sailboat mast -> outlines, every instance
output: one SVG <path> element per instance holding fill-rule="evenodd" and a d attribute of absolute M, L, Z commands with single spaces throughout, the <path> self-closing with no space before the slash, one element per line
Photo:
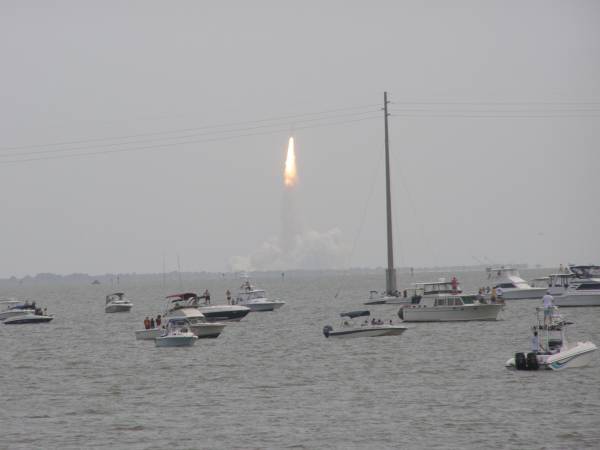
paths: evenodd
<path fill-rule="evenodd" d="M 389 152 L 388 123 L 388 107 L 387 92 L 384 92 L 384 113 L 385 135 L 385 154 L 386 176 L 386 201 L 387 223 L 387 258 L 388 266 L 386 270 L 386 291 L 388 295 L 395 295 L 397 290 L 396 277 L 396 272 L 394 267 L 393 254 L 393 244 L 392 221 L 391 198 L 390 173 Z"/>

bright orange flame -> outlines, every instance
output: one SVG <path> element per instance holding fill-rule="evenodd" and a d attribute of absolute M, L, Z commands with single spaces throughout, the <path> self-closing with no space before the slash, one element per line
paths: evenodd
<path fill-rule="evenodd" d="M 296 160 L 294 148 L 294 141 L 293 137 L 290 137 L 288 146 L 287 155 L 285 163 L 284 178 L 284 183 L 286 187 L 291 187 L 295 186 L 298 180 L 297 179 Z"/>

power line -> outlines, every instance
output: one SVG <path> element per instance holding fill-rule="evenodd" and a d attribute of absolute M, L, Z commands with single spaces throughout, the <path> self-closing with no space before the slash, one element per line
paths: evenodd
<path fill-rule="evenodd" d="M 30 151 L 24 152 L 20 150 L 10 150 L 0 153 L 0 158 L 4 158 L 17 156 L 19 157 L 40 154 L 53 154 L 98 148 L 104 148 L 143 143 L 150 143 L 165 140 L 180 139 L 184 139 L 202 136 L 209 136 L 243 132 L 266 128 L 281 127 L 280 123 L 268 124 L 242 128 L 235 128 L 197 133 L 145 139 L 129 141 L 115 142 L 85 146 Z M 297 122 L 301 124 L 321 121 L 325 119 L 370 115 L 379 111 L 374 110 L 368 111 L 339 114 L 335 117 L 302 119 Z"/>
<path fill-rule="evenodd" d="M 167 134 L 183 133 L 208 129 L 221 128 L 252 124 L 256 123 L 273 122 L 312 116 L 333 114 L 339 112 L 372 108 L 380 105 L 375 104 L 346 107 L 296 114 L 278 116 L 267 118 L 245 121 L 218 124 L 195 127 L 136 134 L 94 138 L 47 143 L 5 147 L 0 147 L 0 150 L 10 150 L 45 147 L 76 144 L 134 138 L 150 136 L 155 136 Z"/>
<path fill-rule="evenodd" d="M 46 160 L 64 159 L 71 158 L 98 155 L 157 149 L 161 149 L 190 144 L 225 141 L 245 137 L 277 134 L 289 130 L 289 126 L 284 128 L 274 130 L 252 133 L 241 134 L 216 138 L 174 142 L 154 145 L 124 148 L 125 149 L 103 150 L 63 155 L 54 155 L 31 158 L 8 160 L 0 161 L 0 165 L 8 165 Z M 376 116 L 366 117 L 357 119 L 301 126 L 296 128 L 296 130 L 319 128 L 350 124 L 380 118 L 380 114 Z"/>

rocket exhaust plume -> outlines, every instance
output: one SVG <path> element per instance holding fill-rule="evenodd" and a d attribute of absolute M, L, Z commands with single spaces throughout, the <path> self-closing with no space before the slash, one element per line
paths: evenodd
<path fill-rule="evenodd" d="M 297 182 L 297 177 L 296 160 L 294 146 L 294 138 L 290 136 L 289 140 L 284 172 L 284 183 L 287 188 L 291 188 L 295 186 Z"/>
<path fill-rule="evenodd" d="M 295 146 L 294 137 L 289 138 L 283 176 L 284 186 L 281 213 L 281 227 L 279 236 L 274 236 L 264 242 L 260 248 L 249 256 L 236 256 L 229 261 L 233 270 L 265 270 L 341 268 L 348 249 L 342 238 L 341 231 L 335 228 L 323 233 L 306 227 L 298 203 L 300 199 L 298 171 L 296 164 Z"/>

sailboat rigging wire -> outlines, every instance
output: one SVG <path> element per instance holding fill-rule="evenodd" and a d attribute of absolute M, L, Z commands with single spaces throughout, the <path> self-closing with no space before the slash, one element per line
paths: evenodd
<path fill-rule="evenodd" d="M 417 223 L 422 239 L 424 243 L 428 248 L 430 255 L 433 260 L 433 265 L 436 265 L 437 257 L 429 240 L 427 239 L 425 231 L 425 226 L 420 219 L 417 210 L 416 206 L 402 172 L 401 164 L 396 163 L 395 165 L 400 178 L 402 187 L 403 187 L 410 206 Z M 395 161 L 396 156 L 393 153 L 390 158 Z"/>
<path fill-rule="evenodd" d="M 381 162 L 383 157 L 383 152 L 380 152 L 379 158 L 372 172 L 370 186 L 365 204 L 363 208 L 363 212 L 359 224 L 353 243 L 351 250 L 346 259 L 344 266 L 348 268 L 354 253 L 356 249 L 357 243 L 363 228 L 368 212 L 368 208 L 370 204 L 374 190 L 375 185 L 382 166 Z M 334 298 L 338 298 L 339 294 L 346 284 L 344 278 L 334 296 Z"/>

